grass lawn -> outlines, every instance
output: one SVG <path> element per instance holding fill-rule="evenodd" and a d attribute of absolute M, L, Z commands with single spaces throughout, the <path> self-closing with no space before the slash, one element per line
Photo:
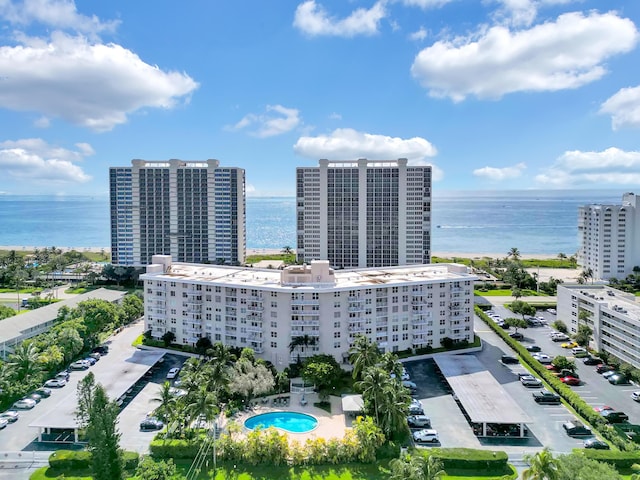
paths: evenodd
<path fill-rule="evenodd" d="M 295 254 L 288 255 L 284 254 L 264 254 L 262 255 L 251 255 L 246 257 L 245 263 L 250 264 L 265 260 L 283 261 L 287 264 L 294 264 L 296 259 Z"/>
<path fill-rule="evenodd" d="M 512 296 L 512 290 L 508 289 L 496 289 L 494 290 L 481 291 L 479 290 L 474 290 L 474 295 L 481 296 Z M 530 290 L 522 290 L 522 296 L 537 296 L 539 295 L 536 291 Z"/>
<path fill-rule="evenodd" d="M 462 470 L 463 471 L 452 472 L 452 475 L 445 475 L 442 480 L 502 480 L 506 478 L 512 479 L 514 480 L 518 478 L 518 474 L 514 466 L 508 465 L 508 468 L 501 472 L 492 472 L 485 476 L 477 475 L 481 472 L 469 472 Z"/>

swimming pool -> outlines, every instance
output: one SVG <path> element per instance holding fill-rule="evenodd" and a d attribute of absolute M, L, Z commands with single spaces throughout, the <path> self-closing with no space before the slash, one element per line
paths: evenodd
<path fill-rule="evenodd" d="M 300 413 L 283 411 L 285 412 L 273 412 L 256 415 L 247 419 L 244 424 L 246 428 L 253 430 L 258 427 L 267 428 L 272 426 L 293 433 L 306 433 L 316 428 L 318 424 L 317 419 L 310 415 Z"/>

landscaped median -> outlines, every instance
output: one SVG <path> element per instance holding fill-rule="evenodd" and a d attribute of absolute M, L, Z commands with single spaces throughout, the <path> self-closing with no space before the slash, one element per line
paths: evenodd
<path fill-rule="evenodd" d="M 430 449 L 419 450 L 425 457 L 434 456 L 442 462 L 443 468 L 447 474 L 444 478 L 480 478 L 495 477 L 509 479 L 517 479 L 517 473 L 514 467 L 508 464 L 508 455 L 503 451 L 496 451 L 462 448 L 432 448 Z M 481 477 L 478 473 L 482 473 Z"/>
<path fill-rule="evenodd" d="M 489 318 L 479 306 L 475 306 L 475 313 L 516 352 L 525 363 L 537 374 L 581 417 L 596 430 L 607 440 L 620 450 L 635 450 L 637 446 L 613 427 L 607 424 L 603 418 L 588 404 L 577 394 L 553 375 L 527 351 L 525 347 L 517 341 L 511 338 L 508 333 Z"/>

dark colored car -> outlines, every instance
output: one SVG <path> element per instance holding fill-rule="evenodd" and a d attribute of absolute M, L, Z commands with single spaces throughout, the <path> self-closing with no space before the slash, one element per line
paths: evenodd
<path fill-rule="evenodd" d="M 160 420 L 154 417 L 148 417 L 141 421 L 140 426 L 140 430 L 144 431 L 155 430 L 159 430 L 164 427 L 164 423 Z"/>
<path fill-rule="evenodd" d="M 584 448 L 590 449 L 609 450 L 610 448 L 608 444 L 596 438 L 592 438 L 584 441 Z"/>
<path fill-rule="evenodd" d="M 601 359 L 597 357 L 586 357 L 585 359 L 584 357 L 583 363 L 586 365 L 599 365 L 603 363 L 602 359 Z"/>
<path fill-rule="evenodd" d="M 615 370 L 616 369 L 612 366 L 604 364 L 602 364 L 597 366 L 596 371 L 597 373 L 602 374 L 606 372 Z"/>
<path fill-rule="evenodd" d="M 518 358 L 513 356 L 507 355 L 502 355 L 501 360 L 502 363 L 507 364 L 518 364 L 519 362 Z"/>
<path fill-rule="evenodd" d="M 98 353 L 101 355 L 105 355 L 108 353 L 109 349 L 110 348 L 106 345 L 100 345 L 102 346 L 98 346 L 92 349 L 92 353 Z"/>
<path fill-rule="evenodd" d="M 608 410 L 600 412 L 601 416 L 609 423 L 620 423 L 628 421 L 629 419 L 628 415 L 623 412 Z"/>
<path fill-rule="evenodd" d="M 624 375 L 620 374 L 614 374 L 608 378 L 609 383 L 613 385 L 626 385 L 630 384 L 630 382 L 628 378 Z"/>
<path fill-rule="evenodd" d="M 33 392 L 44 398 L 46 398 L 50 397 L 52 392 L 50 388 L 45 387 L 41 387 L 37 389 Z"/>
<path fill-rule="evenodd" d="M 541 347 L 540 347 L 536 345 L 530 345 L 526 347 L 526 350 L 530 352 L 541 352 Z"/>
<path fill-rule="evenodd" d="M 518 332 L 514 332 L 509 334 L 510 337 L 517 340 L 522 340 L 524 339 L 524 335 L 522 333 Z"/>
<path fill-rule="evenodd" d="M 591 430 L 580 423 L 575 421 L 564 422 L 563 427 L 569 436 L 581 436 L 592 435 Z"/>

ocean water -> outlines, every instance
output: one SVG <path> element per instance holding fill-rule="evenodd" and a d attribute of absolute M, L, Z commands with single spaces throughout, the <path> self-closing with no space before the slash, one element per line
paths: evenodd
<path fill-rule="evenodd" d="M 541 254 L 575 253 L 578 248 L 577 223 L 577 206 L 593 203 L 620 203 L 624 191 L 598 190 L 548 191 L 530 190 L 525 191 L 461 191 L 435 192 L 432 207 L 432 251 L 437 252 L 451 252 L 458 253 L 481 252 L 506 254 L 514 246 L 524 253 Z M 73 196 L 6 196 L 0 196 L 0 245 L 25 246 L 90 247 L 106 247 L 110 246 L 109 200 L 105 197 Z M 258 198 L 247 198 L 247 247 L 255 249 L 280 249 L 285 246 L 296 247 L 295 202 L 294 197 Z"/>

